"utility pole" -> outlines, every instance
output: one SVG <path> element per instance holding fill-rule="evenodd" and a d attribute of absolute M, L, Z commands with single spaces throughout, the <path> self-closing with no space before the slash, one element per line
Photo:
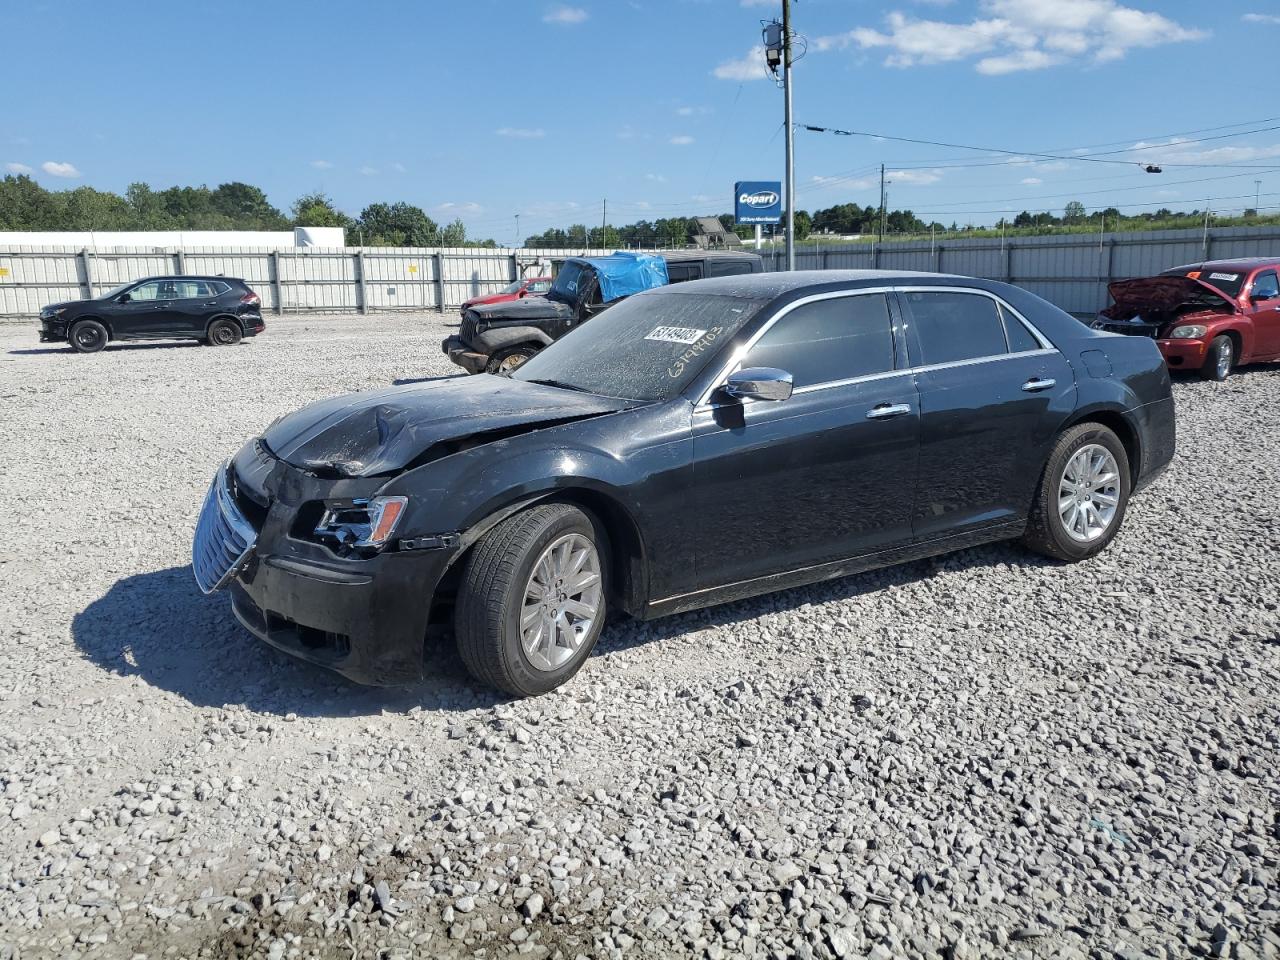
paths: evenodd
<path fill-rule="evenodd" d="M 602 200 L 602 227 L 601 240 L 600 244 L 602 248 L 607 246 L 606 240 L 607 228 L 607 198 Z"/>
<path fill-rule="evenodd" d="M 518 213 L 514 215 L 515 219 L 516 237 L 515 245 L 518 249 L 520 245 L 520 229 L 519 225 L 520 217 Z"/>
<path fill-rule="evenodd" d="M 792 38 L 790 22 L 790 0 L 782 0 L 783 66 L 785 145 L 786 211 L 786 259 L 788 271 L 795 271 L 794 220 L 795 194 L 794 159 L 794 134 L 792 114 Z"/>
<path fill-rule="evenodd" d="M 878 242 L 883 243 L 884 239 L 886 211 L 885 176 L 885 166 L 882 162 L 880 166 L 880 220 Z"/>
<path fill-rule="evenodd" d="M 1259 207 L 1260 200 L 1260 191 L 1261 179 L 1255 179 L 1255 217 L 1259 216 L 1260 206 Z"/>

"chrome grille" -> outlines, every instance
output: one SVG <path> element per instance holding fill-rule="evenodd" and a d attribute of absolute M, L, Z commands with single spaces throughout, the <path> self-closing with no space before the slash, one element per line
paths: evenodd
<path fill-rule="evenodd" d="M 250 555 L 256 542 L 256 532 L 237 506 L 230 492 L 227 481 L 227 466 L 223 465 L 219 470 L 210 486 L 196 526 L 192 550 L 192 568 L 197 583 L 203 593 L 209 594 L 223 587 L 242 566 Z"/>

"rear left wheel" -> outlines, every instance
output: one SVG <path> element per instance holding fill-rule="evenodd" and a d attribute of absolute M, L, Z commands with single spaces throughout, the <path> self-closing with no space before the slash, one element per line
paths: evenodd
<path fill-rule="evenodd" d="M 212 346 L 231 346 L 240 342 L 242 338 L 242 332 L 239 326 L 230 320 L 222 319 L 211 324 L 208 331 L 207 343 Z"/>
<path fill-rule="evenodd" d="M 547 504 L 528 509 L 500 523 L 480 540 L 465 567 L 456 602 L 455 623 L 459 653 L 470 673 L 480 681 L 519 697 L 546 693 L 569 680 L 582 667 L 598 638 L 607 613 L 604 574 L 607 549 L 604 535 L 584 512 L 568 504 Z"/>
<path fill-rule="evenodd" d="M 1100 553 L 1116 535 L 1123 520 L 1130 492 L 1130 467 L 1123 444 L 1112 430 L 1098 423 L 1084 423 L 1068 429 L 1059 438 L 1047 462 L 1034 499 L 1023 541 L 1032 550 L 1060 560 L 1072 562 L 1083 560 Z"/>

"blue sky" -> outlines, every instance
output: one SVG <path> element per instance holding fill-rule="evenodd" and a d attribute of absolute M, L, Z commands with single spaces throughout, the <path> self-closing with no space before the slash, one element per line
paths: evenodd
<path fill-rule="evenodd" d="M 733 181 L 783 176 L 782 93 L 759 69 L 759 21 L 778 15 L 780 0 L 635 0 L 388 2 L 37 2 L 26 0 L 7 11 L 0 82 L 9 95 L 0 119 L 0 172 L 28 172 L 51 189 L 82 184 L 119 191 L 137 179 L 159 187 L 241 180 L 261 186 L 282 210 L 306 190 L 322 189 L 353 215 L 369 202 L 407 200 L 443 220 L 461 215 L 472 234 L 512 241 L 519 212 L 521 235 L 572 222 L 600 223 L 603 199 L 612 223 L 729 210 Z M 878 163 L 890 167 L 890 204 L 946 223 L 993 222 L 1003 210 L 1060 209 L 1072 197 L 1093 208 L 1211 207 L 1225 211 L 1250 206 L 1258 178 L 1263 206 L 1280 207 L 1280 128 L 1280 109 L 1273 65 L 1280 46 L 1280 11 L 1268 0 L 1227 0 L 1211 5 L 1173 0 L 905 0 L 887 4 L 849 0 L 795 0 L 795 28 L 809 48 L 794 70 L 796 122 L 968 145 L 1074 156 L 1153 143 L 1159 148 L 1106 156 L 1126 164 L 1049 160 L 799 131 L 796 140 L 798 207 L 811 210 L 842 202 L 875 203 Z M 1161 176 L 1141 173 L 1137 160 L 1165 165 Z"/>

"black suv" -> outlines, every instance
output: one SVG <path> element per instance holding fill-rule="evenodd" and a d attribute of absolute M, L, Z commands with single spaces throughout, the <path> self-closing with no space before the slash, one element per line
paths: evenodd
<path fill-rule="evenodd" d="M 626 297 L 603 294 L 600 273 L 611 258 L 571 257 L 562 262 L 547 295 L 465 308 L 458 334 L 443 341 L 442 349 L 451 361 L 472 373 L 506 373 L 593 316 Z M 668 283 L 763 272 L 763 260 L 753 253 L 692 250 L 655 254 L 665 262 Z"/>
<path fill-rule="evenodd" d="M 260 297 L 241 279 L 217 276 L 167 276 L 132 281 L 94 299 L 52 304 L 41 309 L 40 342 L 67 342 L 79 352 L 90 353 L 100 351 L 110 340 L 195 339 L 210 345 L 232 345 L 265 329 Z"/>

